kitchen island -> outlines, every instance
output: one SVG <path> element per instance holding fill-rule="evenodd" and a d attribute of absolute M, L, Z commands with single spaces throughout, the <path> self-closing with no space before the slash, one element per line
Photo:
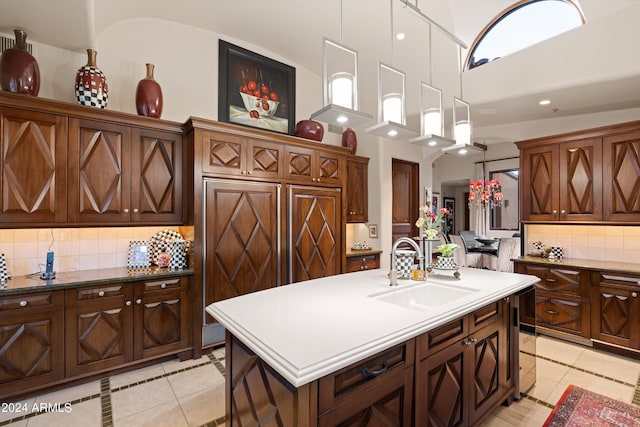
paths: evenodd
<path fill-rule="evenodd" d="M 272 418 L 279 425 L 292 426 L 350 424 L 363 417 L 382 417 L 402 425 L 428 425 L 427 419 L 436 419 L 444 424 L 459 423 L 470 425 L 480 420 L 491 409 L 513 395 L 514 357 L 517 343 L 509 326 L 512 318 L 510 296 L 536 282 L 535 276 L 462 268 L 460 280 L 446 274 L 431 274 L 426 282 L 400 281 L 399 287 L 390 287 L 385 271 L 377 270 L 333 276 L 276 288 L 218 302 L 207 307 L 207 311 L 227 329 L 226 401 L 228 425 L 245 425 L 252 420 L 262 422 Z"/>

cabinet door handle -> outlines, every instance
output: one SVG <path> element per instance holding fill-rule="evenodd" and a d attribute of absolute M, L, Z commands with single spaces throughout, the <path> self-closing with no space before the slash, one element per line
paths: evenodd
<path fill-rule="evenodd" d="M 135 213 L 139 212 L 138 211 L 138 208 L 134 208 L 133 211 Z"/>
<path fill-rule="evenodd" d="M 252 174 L 252 171 L 248 171 L 247 174 L 250 175 Z"/>
<path fill-rule="evenodd" d="M 166 283 L 162 283 L 160 286 L 160 288 L 165 289 L 166 287 Z"/>
<path fill-rule="evenodd" d="M 131 304 L 132 304 L 130 300 L 127 300 L 125 303 L 126 306 L 131 306 Z"/>
<path fill-rule="evenodd" d="M 241 174 L 244 175 L 246 173 L 243 169 L 243 171 L 241 171 Z"/>
<path fill-rule="evenodd" d="M 564 215 L 566 212 L 563 208 L 560 212 L 562 212 L 560 213 Z"/>
<path fill-rule="evenodd" d="M 140 305 L 142 302 L 142 300 L 141 299 L 137 299 L 136 302 L 136 304 Z"/>
<path fill-rule="evenodd" d="M 557 214 L 558 211 L 554 209 L 553 211 L 552 209 L 552 213 L 554 214 Z"/>
<path fill-rule="evenodd" d="M 505 297 L 504 300 L 504 302 L 509 303 L 510 301 L 510 297 Z"/>
<path fill-rule="evenodd" d="M 128 208 L 124 208 L 123 212 L 124 210 L 124 213 L 129 213 L 129 209 Z"/>
<path fill-rule="evenodd" d="M 27 306 L 28 302 L 25 300 L 21 300 L 19 303 L 20 306 L 23 307 Z"/>
<path fill-rule="evenodd" d="M 362 374 L 363 378 L 374 377 L 376 377 L 387 371 L 387 363 L 386 359 L 382 359 L 382 365 L 381 369 L 377 370 L 369 370 L 365 365 L 362 370 Z"/>
<path fill-rule="evenodd" d="M 635 292 L 634 292 L 630 295 L 635 298 L 637 297 L 637 293 Z"/>
<path fill-rule="evenodd" d="M 99 291 L 98 294 L 99 297 L 103 297 L 104 295 L 104 291 Z"/>

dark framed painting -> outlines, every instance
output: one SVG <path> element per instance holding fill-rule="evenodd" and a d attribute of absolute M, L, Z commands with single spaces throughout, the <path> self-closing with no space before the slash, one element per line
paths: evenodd
<path fill-rule="evenodd" d="M 444 204 L 444 208 L 450 211 L 450 214 L 445 217 L 444 226 L 445 231 L 449 234 L 455 234 L 455 198 L 449 197 L 444 197 L 443 202 Z"/>
<path fill-rule="evenodd" d="M 286 134 L 293 134 L 295 129 L 295 68 L 224 41 L 219 40 L 219 83 L 218 116 L 219 121 L 234 123 Z"/>

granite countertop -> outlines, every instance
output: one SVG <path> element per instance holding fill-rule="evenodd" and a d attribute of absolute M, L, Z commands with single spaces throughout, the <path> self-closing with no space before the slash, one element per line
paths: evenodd
<path fill-rule="evenodd" d="M 382 252 L 382 250 L 378 249 L 370 249 L 356 250 L 349 248 L 348 248 L 346 252 L 346 257 L 363 256 L 379 254 L 383 253 Z"/>
<path fill-rule="evenodd" d="M 185 269 L 173 271 L 166 268 L 154 267 L 143 269 L 128 269 L 124 267 L 62 272 L 57 272 L 54 280 L 44 280 L 40 279 L 40 273 L 32 275 L 11 277 L 5 284 L 0 284 L 0 296 L 11 294 L 35 292 L 46 290 L 64 289 L 74 287 L 96 285 L 107 283 L 137 281 L 149 279 L 158 279 L 190 275 L 194 274 L 193 269 Z"/>
<path fill-rule="evenodd" d="M 571 258 L 565 258 L 553 260 L 546 258 L 531 256 L 522 256 L 512 259 L 512 261 L 538 264 L 553 267 L 559 267 L 564 266 L 599 271 L 604 271 L 635 274 L 640 274 L 640 263 L 620 262 L 594 260 Z"/>
<path fill-rule="evenodd" d="M 453 274 L 431 274 L 426 281 L 398 280 L 399 286 L 390 288 L 387 272 L 377 269 L 331 276 L 274 288 L 220 301 L 207 306 L 205 310 L 295 387 L 301 386 L 412 338 L 534 284 L 540 280 L 534 276 L 462 267 L 460 279 L 454 278 Z M 410 305 L 418 293 L 429 292 L 428 299 L 434 304 L 429 306 Z M 451 292 L 462 292 L 462 296 L 451 297 Z M 393 302 L 406 299 L 408 304 Z"/>

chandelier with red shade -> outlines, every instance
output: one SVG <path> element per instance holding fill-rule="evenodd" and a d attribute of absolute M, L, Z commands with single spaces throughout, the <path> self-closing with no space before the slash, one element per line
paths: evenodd
<path fill-rule="evenodd" d="M 486 155 L 487 145 L 475 143 L 474 145 L 479 146 L 484 150 L 484 156 L 482 164 L 482 175 L 483 179 L 475 181 L 470 181 L 469 186 L 469 190 L 468 203 L 469 207 L 488 207 L 492 208 L 501 206 L 502 204 L 503 194 L 501 190 L 501 184 L 499 180 L 495 179 L 486 180 L 486 175 L 485 171 L 486 167 Z"/>

